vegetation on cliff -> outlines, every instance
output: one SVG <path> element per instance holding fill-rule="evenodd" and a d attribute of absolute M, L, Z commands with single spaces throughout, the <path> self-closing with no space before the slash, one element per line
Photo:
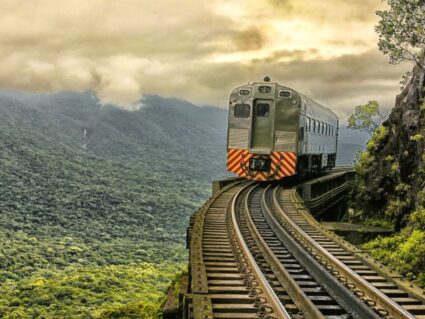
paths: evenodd
<path fill-rule="evenodd" d="M 375 132 L 372 138 L 368 143 L 366 151 L 362 153 L 358 161 L 355 165 L 356 172 L 355 185 L 352 194 L 350 218 L 354 221 L 359 221 L 371 224 L 390 227 L 396 231 L 396 235 L 386 238 L 379 238 L 364 245 L 365 249 L 370 250 L 371 254 L 423 286 L 425 286 L 425 159 L 424 151 L 425 143 L 425 105 L 423 99 L 425 95 L 424 87 L 425 73 L 420 67 L 416 66 L 413 72 L 414 76 L 404 91 L 397 97 L 396 104 L 389 117 Z"/>
<path fill-rule="evenodd" d="M 361 154 L 355 166 L 356 173 L 355 184 L 351 198 L 350 218 L 355 221 L 391 227 L 395 230 L 395 235 L 384 238 L 379 238 L 363 245 L 374 256 L 414 281 L 425 287 L 425 119 L 425 59 L 424 55 L 425 39 L 425 2 L 416 0 L 388 0 L 390 10 L 377 12 L 382 19 L 376 29 L 380 37 L 379 48 L 390 57 L 390 62 L 395 63 L 405 60 L 413 61 L 415 65 L 413 71 L 409 74 L 410 78 L 401 94 L 397 96 L 395 106 L 388 118 L 375 132 L 367 145 L 366 151 Z"/>

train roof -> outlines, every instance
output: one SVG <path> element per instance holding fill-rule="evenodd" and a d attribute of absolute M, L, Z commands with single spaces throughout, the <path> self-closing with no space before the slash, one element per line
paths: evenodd
<path fill-rule="evenodd" d="M 250 85 L 265 85 L 269 84 L 281 86 L 286 88 L 299 95 L 301 99 L 302 103 L 306 103 L 306 104 L 311 106 L 312 105 L 329 113 L 337 118 L 338 118 L 337 114 L 334 112 L 328 107 L 326 107 L 300 92 L 292 88 L 273 81 L 256 81 L 252 82 L 248 82 L 247 84 L 236 87 L 238 89 L 245 86 Z"/>

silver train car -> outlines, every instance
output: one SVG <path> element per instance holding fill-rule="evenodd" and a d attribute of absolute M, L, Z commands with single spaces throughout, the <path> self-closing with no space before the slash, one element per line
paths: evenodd
<path fill-rule="evenodd" d="M 228 123 L 227 146 L 227 170 L 245 178 L 258 181 L 266 181 L 279 180 L 289 176 L 319 173 L 330 169 L 335 166 L 337 149 L 339 119 L 335 113 L 304 95 L 290 88 L 271 81 L 270 77 L 265 77 L 263 82 L 249 83 L 233 89 L 230 95 Z"/>

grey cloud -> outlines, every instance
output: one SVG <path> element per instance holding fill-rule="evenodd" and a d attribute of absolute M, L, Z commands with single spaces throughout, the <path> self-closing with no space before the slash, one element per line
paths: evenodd
<path fill-rule="evenodd" d="M 383 7 L 382 1 L 378 0 L 347 1 L 335 0 L 323 0 L 319 1 L 315 0 L 305 0 L 301 1 L 297 0 L 269 0 L 268 3 L 284 17 L 303 16 L 308 16 L 309 19 L 333 23 L 337 22 L 358 21 L 370 21 L 376 19 L 375 12 L 378 9 Z"/>
<path fill-rule="evenodd" d="M 251 62 L 253 64 L 263 64 L 274 63 L 278 62 L 282 59 L 288 59 L 294 61 L 305 61 L 310 59 L 318 55 L 319 51 L 316 49 L 310 49 L 306 50 L 278 50 L 274 51 L 268 56 L 264 58 L 260 59 L 252 59 Z"/>
<path fill-rule="evenodd" d="M 222 65 L 212 65 L 202 71 L 196 70 L 194 76 L 197 81 L 202 81 L 212 91 L 216 91 L 217 97 L 221 92 L 221 104 L 226 103 L 227 94 L 233 87 L 243 83 L 261 79 L 267 74 L 280 83 L 287 85 L 308 95 L 319 102 L 331 106 L 344 120 L 355 106 L 366 102 L 372 99 L 380 101 L 387 109 L 392 107 L 395 96 L 399 91 L 399 81 L 402 74 L 412 66 L 408 65 L 389 65 L 386 58 L 374 50 L 356 55 L 348 55 L 332 59 L 323 59 L 308 61 L 299 61 L 276 63 L 255 63 L 242 67 L 237 63 Z M 207 79 L 206 73 L 211 74 Z M 222 91 L 218 92 L 221 87 Z"/>
<path fill-rule="evenodd" d="M 265 42 L 265 36 L 263 32 L 257 28 L 253 27 L 242 31 L 236 34 L 233 38 L 235 44 L 237 49 L 242 51 L 251 50 L 257 50 L 262 48 Z"/>

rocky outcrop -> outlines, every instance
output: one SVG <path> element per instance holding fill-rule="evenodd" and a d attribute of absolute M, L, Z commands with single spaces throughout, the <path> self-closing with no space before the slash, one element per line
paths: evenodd
<path fill-rule="evenodd" d="M 357 175 L 355 188 L 353 191 L 351 204 L 354 209 L 353 219 L 367 220 L 393 227 L 398 230 L 406 224 L 410 213 L 425 206 L 425 157 L 424 153 L 425 141 L 425 89 L 424 85 L 425 79 L 425 69 L 415 65 L 411 81 L 402 92 L 396 98 L 395 106 L 388 119 L 368 143 L 367 149 L 356 166 Z"/>

